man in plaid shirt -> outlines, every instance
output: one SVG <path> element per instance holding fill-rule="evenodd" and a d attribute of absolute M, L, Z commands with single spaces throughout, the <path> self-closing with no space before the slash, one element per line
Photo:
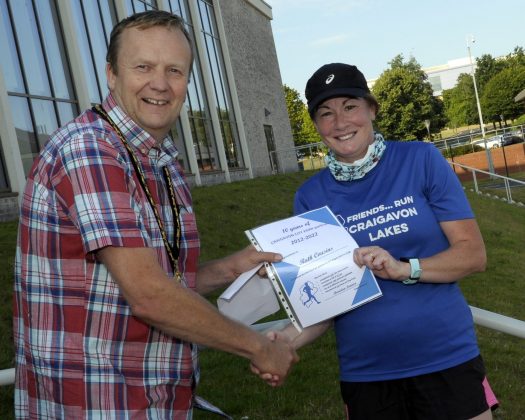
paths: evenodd
<path fill-rule="evenodd" d="M 176 158 L 177 151 L 168 133 L 184 102 L 193 56 L 188 35 L 180 18 L 165 12 L 154 11 L 134 15 L 119 23 L 113 30 L 108 51 L 107 77 L 110 93 L 102 105 L 102 114 L 89 110 L 53 134 L 34 163 L 23 195 L 17 247 L 14 313 L 14 332 L 16 352 L 15 412 L 18 418 L 74 419 L 87 418 L 191 419 L 195 388 L 199 376 L 196 343 L 246 357 L 258 370 L 275 374 L 275 383 L 281 383 L 298 357 L 288 343 L 275 342 L 223 316 L 200 295 L 227 284 L 240 274 L 263 261 L 277 261 L 279 256 L 272 253 L 260 253 L 248 248 L 223 259 L 198 266 L 199 242 L 190 193 Z M 167 249 L 173 247 L 178 255 L 176 262 L 169 258 Z M 172 184 L 176 206 L 171 201 L 168 184 Z"/>

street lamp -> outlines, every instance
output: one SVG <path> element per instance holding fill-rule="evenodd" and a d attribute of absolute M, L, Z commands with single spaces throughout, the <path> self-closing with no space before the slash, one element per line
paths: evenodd
<path fill-rule="evenodd" d="M 485 137 L 485 132 L 482 114 L 477 87 L 474 68 L 473 63 L 471 52 L 470 44 L 476 42 L 472 34 L 467 37 L 467 47 L 469 58 L 471 69 L 471 75 L 473 80 L 475 95 L 477 106 L 479 118 L 480 125 L 483 138 Z"/>
<path fill-rule="evenodd" d="M 424 120 L 424 122 L 425 125 L 427 130 L 428 136 L 429 141 L 431 141 L 429 126 L 430 128 L 430 121 L 431 120 L 428 119 Z"/>
<path fill-rule="evenodd" d="M 479 98 L 475 76 L 474 66 L 473 64 L 471 52 L 470 44 L 475 42 L 474 35 L 468 35 L 466 40 L 467 42 L 467 47 L 471 69 L 471 74 L 473 81 L 474 88 L 479 118 L 480 125 L 482 136 L 485 146 L 489 168 L 489 172 L 494 173 L 494 169 L 491 155 L 489 150 L 487 144 L 485 137 L 485 130 Z"/>

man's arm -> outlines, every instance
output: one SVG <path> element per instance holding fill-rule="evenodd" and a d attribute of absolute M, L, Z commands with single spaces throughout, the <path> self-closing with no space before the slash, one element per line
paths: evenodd
<path fill-rule="evenodd" d="M 155 252 L 148 248 L 107 247 L 97 252 L 97 258 L 105 265 L 120 288 L 131 309 L 134 316 L 172 336 L 231 353 L 247 358 L 262 371 L 271 373 L 284 379 L 289 372 L 292 364 L 299 360 L 295 352 L 285 341 L 272 341 L 252 330 L 221 315 L 210 303 L 193 291 L 185 288 L 167 276 L 157 261 Z"/>
<path fill-rule="evenodd" d="M 278 254 L 270 252 L 259 252 L 251 245 L 242 250 L 221 259 L 211 261 L 200 265 L 197 273 L 196 286 L 197 293 L 204 295 L 218 288 L 229 284 L 241 274 L 264 262 L 275 262 L 279 261 L 283 258 Z"/>

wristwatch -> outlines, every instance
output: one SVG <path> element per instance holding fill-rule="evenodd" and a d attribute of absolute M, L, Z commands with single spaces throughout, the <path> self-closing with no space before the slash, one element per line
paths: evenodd
<path fill-rule="evenodd" d="M 420 266 L 420 262 L 418 258 L 414 258 L 410 257 L 411 258 L 402 257 L 399 261 L 408 262 L 410 265 L 411 271 L 410 275 L 408 279 L 403 280 L 403 284 L 408 285 L 412 285 L 417 283 L 420 279 L 422 272 L 422 270 Z"/>

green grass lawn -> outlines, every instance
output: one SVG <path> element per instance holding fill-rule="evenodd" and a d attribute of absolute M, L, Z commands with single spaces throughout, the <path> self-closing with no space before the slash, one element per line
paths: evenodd
<path fill-rule="evenodd" d="M 343 408 L 339 395 L 337 363 L 334 334 L 330 332 L 313 344 L 300 350 L 301 361 L 295 368 L 284 387 L 272 389 L 250 374 L 246 360 L 212 350 L 202 351 L 202 378 L 198 394 L 217 404 L 236 419 L 344 419 Z M 313 172 L 300 172 L 193 189 L 194 203 L 202 239 L 203 260 L 221 257 L 249 244 L 243 230 L 292 214 L 292 200 L 296 187 Z M 460 283 L 470 305 L 525 320 L 525 208 L 466 192 L 475 212 L 487 245 L 488 265 L 486 272 L 471 276 Z M 490 329 L 478 327 L 478 336 L 490 380 L 502 406 L 494 416 L 498 419 L 522 419 L 525 407 L 525 341 Z M 12 265 L 16 232 L 16 223 L 0 224 L 0 255 L 4 268 L 0 274 L 0 282 L 4 292 L 1 296 L 0 315 L 0 332 L 3 339 L 0 343 L 0 369 L 13 367 L 11 324 Z M 12 419 L 12 387 L 0 387 L 0 419 Z M 196 412 L 195 419 L 217 419 L 218 417 Z M 282 312 L 268 319 L 285 318 Z M 213 302 L 218 293 L 210 298 Z"/>

